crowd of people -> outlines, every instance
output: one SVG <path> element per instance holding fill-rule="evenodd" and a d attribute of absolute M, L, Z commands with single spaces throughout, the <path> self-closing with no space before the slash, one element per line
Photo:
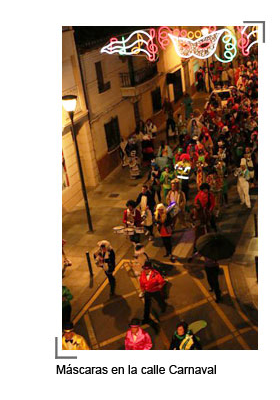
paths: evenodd
<path fill-rule="evenodd" d="M 246 59 L 235 68 L 231 66 L 226 69 L 219 63 L 210 66 L 211 78 L 216 85 L 228 85 L 230 94 L 223 105 L 218 94 L 212 93 L 202 113 L 198 110 L 193 110 L 191 97 L 186 94 L 183 100 L 184 116 L 180 114 L 174 117 L 173 110 L 167 107 L 167 116 L 166 129 L 167 137 L 178 144 L 177 150 L 173 152 L 167 141 L 162 141 L 157 152 L 155 151 L 154 140 L 157 134 L 157 126 L 150 120 L 138 127 L 135 133 L 122 147 L 122 155 L 123 166 L 129 166 L 131 179 L 140 177 L 142 164 L 149 168 L 146 181 L 136 199 L 128 199 L 122 220 L 128 236 L 134 247 L 134 261 L 131 265 L 135 275 L 139 280 L 140 290 L 139 296 L 144 298 L 143 320 L 132 319 L 125 340 L 125 349 L 152 349 L 151 337 L 139 325 L 148 323 L 157 329 L 156 324 L 150 316 L 151 302 L 155 300 L 158 304 L 162 314 L 166 311 L 167 304 L 163 295 L 163 291 L 166 281 L 160 270 L 151 261 L 142 242 L 146 235 L 149 241 L 154 241 L 156 228 L 161 239 L 165 255 L 173 263 L 177 261 L 173 251 L 173 235 L 178 223 L 182 229 L 194 229 L 193 255 L 187 261 L 191 262 L 199 255 L 196 246 L 198 238 L 211 231 L 218 232 L 217 221 L 224 209 L 229 207 L 228 191 L 229 177 L 237 177 L 237 189 L 242 207 L 251 208 L 250 188 L 257 187 L 258 175 L 258 64 L 256 59 Z M 114 296 L 116 283 L 113 273 L 115 268 L 115 253 L 110 243 L 104 239 L 98 245 L 98 249 L 94 256 L 97 265 L 103 268 L 109 282 L 112 296 Z M 189 330 L 187 322 L 181 321 L 177 326 L 171 341 L 170 349 L 202 349 L 199 339 Z M 218 280 L 219 266 L 217 260 L 205 259 L 205 269 L 210 289 L 215 292 L 216 302 L 221 302 L 221 293 Z M 70 324 L 69 303 L 72 295 L 65 288 L 63 294 L 65 312 L 63 322 Z M 198 77 L 198 90 L 203 90 L 204 70 L 200 67 Z M 192 201 L 190 197 L 190 181 L 194 181 L 197 191 Z M 184 348 L 181 345 L 184 340 Z"/>

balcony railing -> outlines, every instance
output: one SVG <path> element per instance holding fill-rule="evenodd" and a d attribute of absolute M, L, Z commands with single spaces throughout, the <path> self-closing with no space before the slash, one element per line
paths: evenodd
<path fill-rule="evenodd" d="M 139 85 L 147 81 L 157 75 L 158 71 L 157 70 L 157 64 L 152 64 L 151 66 L 141 69 L 134 71 L 134 82 L 131 81 L 131 77 L 129 73 L 120 73 L 121 83 L 121 87 L 131 87 Z"/>

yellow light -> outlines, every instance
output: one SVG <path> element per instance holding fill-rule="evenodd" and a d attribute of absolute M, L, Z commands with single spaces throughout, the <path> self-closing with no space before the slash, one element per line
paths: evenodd
<path fill-rule="evenodd" d="M 64 108 L 67 112 L 74 112 L 76 108 L 77 98 L 77 96 L 73 95 L 66 95 L 62 97 L 62 104 Z"/>
<path fill-rule="evenodd" d="M 207 36 L 209 32 L 209 29 L 205 27 L 201 29 L 201 31 L 203 35 L 203 36 Z"/>

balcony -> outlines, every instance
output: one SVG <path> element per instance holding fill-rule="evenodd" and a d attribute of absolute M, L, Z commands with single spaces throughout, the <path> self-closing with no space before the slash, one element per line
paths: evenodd
<path fill-rule="evenodd" d="M 147 91 L 152 87 L 154 83 L 154 79 L 159 76 L 157 69 L 157 64 L 152 64 L 145 68 L 134 71 L 133 77 L 128 73 L 130 72 L 124 73 L 120 73 L 121 87 L 122 97 L 131 97 L 136 96 Z"/>

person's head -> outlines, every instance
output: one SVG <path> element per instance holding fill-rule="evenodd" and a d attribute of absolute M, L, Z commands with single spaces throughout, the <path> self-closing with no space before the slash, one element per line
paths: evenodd
<path fill-rule="evenodd" d="M 182 336 L 186 334 L 188 329 L 188 324 L 184 321 L 182 321 L 178 323 L 176 327 L 176 331 L 179 336 Z"/>
<path fill-rule="evenodd" d="M 205 183 L 202 183 L 201 187 L 200 185 L 200 190 L 204 192 L 204 193 L 208 193 L 210 189 L 210 188 L 209 184 Z"/>
<path fill-rule="evenodd" d="M 127 208 L 131 211 L 133 211 L 133 210 L 136 206 L 135 201 L 131 200 L 129 200 L 126 204 Z"/>
<path fill-rule="evenodd" d="M 146 261 L 143 266 L 142 268 L 145 274 L 147 275 L 151 272 L 152 268 L 153 270 L 152 265 L 150 261 Z"/>
<path fill-rule="evenodd" d="M 165 171 L 165 172 L 169 173 L 170 169 L 170 168 L 167 164 L 164 169 Z"/>
<path fill-rule="evenodd" d="M 72 322 L 68 322 L 64 324 L 63 330 L 63 334 L 66 340 L 71 340 L 74 335 L 74 331 L 73 324 Z"/>
<path fill-rule="evenodd" d="M 159 214 L 160 215 L 164 214 L 165 212 L 165 208 L 164 204 L 161 203 L 157 205 L 156 210 Z"/>
<path fill-rule="evenodd" d="M 141 321 L 137 318 L 133 318 L 130 323 L 129 326 L 132 333 L 133 334 L 137 334 L 138 331 L 140 327 L 141 323 Z"/>
<path fill-rule="evenodd" d="M 106 240 L 101 240 L 103 241 L 99 241 L 97 244 L 103 253 L 104 253 L 108 250 L 111 250 L 111 246 L 110 242 Z"/>
<path fill-rule="evenodd" d="M 147 185 L 143 185 L 142 188 L 142 194 L 146 194 L 148 190 L 148 186 Z"/>
<path fill-rule="evenodd" d="M 250 147 L 247 147 L 246 146 L 245 151 L 247 154 L 251 152 L 251 148 Z"/>

